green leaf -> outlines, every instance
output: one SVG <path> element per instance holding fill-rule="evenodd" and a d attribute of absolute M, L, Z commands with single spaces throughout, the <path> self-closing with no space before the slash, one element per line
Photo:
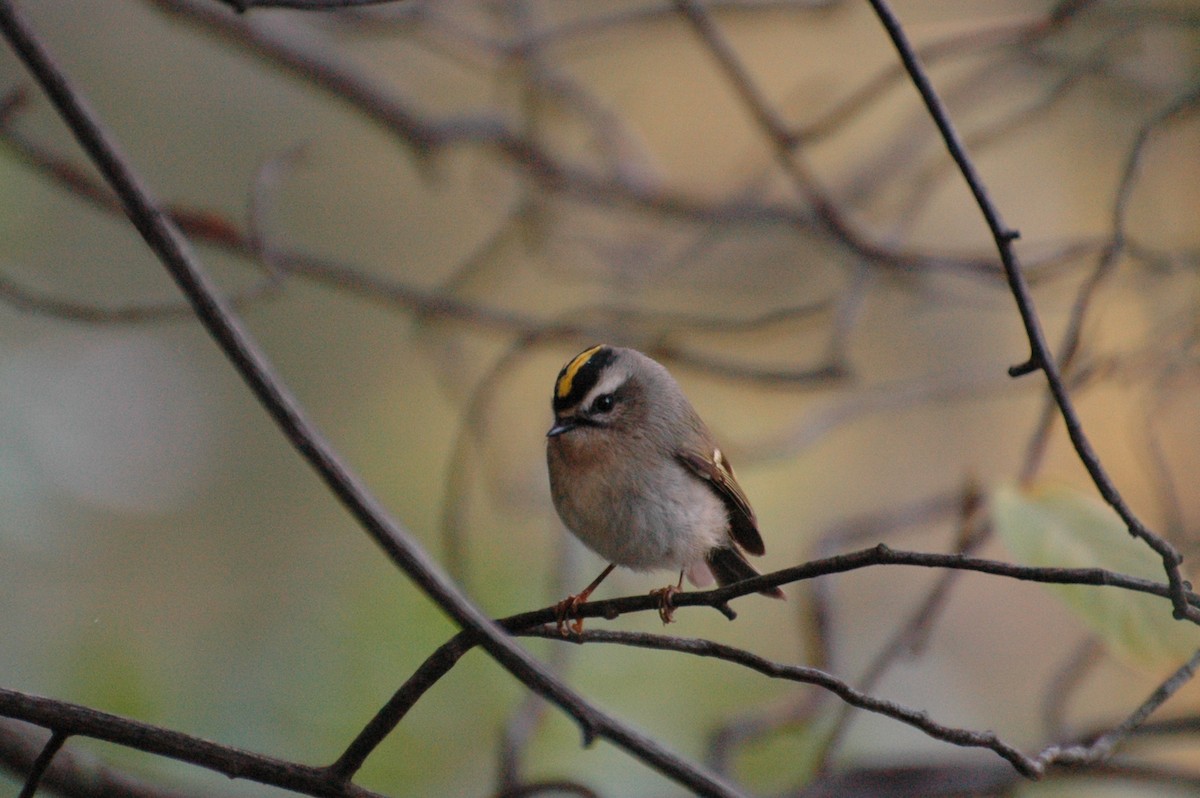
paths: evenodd
<path fill-rule="evenodd" d="M 1022 564 L 1043 567 L 1101 568 L 1162 583 L 1166 580 L 1161 559 L 1143 543 L 1133 538 L 1117 514 L 1100 500 L 1067 487 L 1043 485 L 1027 491 L 1007 487 L 994 490 L 990 502 L 991 522 L 1014 558 Z M 1200 630 L 1192 624 L 1174 620 L 1170 600 L 1118 588 L 1080 585 L 1047 585 L 1104 641 L 1114 655 L 1134 666 L 1156 668 L 1188 658 L 1200 645 Z"/>

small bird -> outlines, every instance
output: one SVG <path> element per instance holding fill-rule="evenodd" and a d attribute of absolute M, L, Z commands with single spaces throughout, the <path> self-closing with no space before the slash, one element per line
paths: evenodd
<path fill-rule="evenodd" d="M 556 606 L 560 634 L 566 621 L 618 564 L 638 571 L 680 569 L 679 583 L 651 592 L 660 597 L 659 614 L 665 624 L 672 621 L 671 597 L 681 590 L 684 575 L 699 588 L 716 581 L 723 586 L 759 575 L 743 554 L 763 555 L 764 547 L 754 513 L 724 454 L 676 381 L 662 365 L 636 350 L 597 344 L 583 351 L 563 366 L 555 383 L 552 404 L 555 420 L 547 435 L 547 459 L 552 498 L 559 516 L 573 534 L 611 564 L 586 588 Z M 783 592 L 774 586 L 759 593 L 782 600 Z M 582 632 L 582 619 L 576 615 L 572 630 Z"/>

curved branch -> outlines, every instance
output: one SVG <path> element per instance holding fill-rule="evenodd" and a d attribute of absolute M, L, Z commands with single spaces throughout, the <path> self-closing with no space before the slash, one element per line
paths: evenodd
<path fill-rule="evenodd" d="M 58 753 L 39 782 L 44 791 L 77 798 L 110 798 L 116 794 L 125 798 L 195 798 L 194 793 L 169 788 L 143 780 L 104 765 L 91 756 L 66 748 Z M 44 750 L 46 738 L 34 733 L 41 731 L 40 727 L 31 727 L 26 723 L 0 717 L 0 767 L 16 775 L 31 773 L 38 756 Z"/>
<path fill-rule="evenodd" d="M 1100 762 L 1109 757 L 1118 744 L 1122 742 L 1139 729 L 1151 715 L 1182 687 L 1191 681 L 1200 665 L 1200 648 L 1187 661 L 1153 691 L 1150 696 L 1129 715 L 1124 721 L 1087 744 L 1068 746 L 1050 746 L 1037 758 L 1046 765 L 1053 764 L 1078 765 Z"/>
<path fill-rule="evenodd" d="M 1007 760 L 1020 774 L 1035 779 L 1041 772 L 1038 761 L 1001 740 L 991 731 L 974 731 L 948 726 L 935 721 L 925 712 L 864 693 L 825 671 L 812 667 L 778 663 L 742 649 L 705 639 L 676 637 L 636 632 L 614 631 L 584 631 L 572 642 L 620 644 L 633 647 L 690 654 L 696 656 L 713 658 L 743 666 L 768 677 L 814 685 L 829 691 L 851 706 L 893 719 L 917 729 L 934 739 L 963 747 L 987 748 Z M 544 626 L 524 631 L 523 635 L 552 639 L 561 637 L 553 627 Z"/>
<path fill-rule="evenodd" d="M 1170 543 L 1146 527 L 1127 504 L 1107 473 L 1084 431 L 1055 359 L 1051 352 L 1013 246 L 1020 234 L 1003 222 L 962 142 L 898 20 L 885 0 L 869 0 L 893 43 L 941 135 L 949 153 L 960 169 L 994 239 L 1031 348 L 1030 356 L 1026 361 L 1009 369 L 1010 376 L 1019 377 L 1039 369 L 1043 372 L 1077 454 L 1103 498 L 1124 521 L 1131 535 L 1142 540 L 1161 557 L 1169 585 L 1176 618 L 1200 618 L 1200 614 L 1187 605 L 1187 585 L 1180 568 L 1182 557 Z"/>
<path fill-rule="evenodd" d="M 971 571 L 1031 582 L 1115 587 L 1171 599 L 1171 586 L 1097 568 L 1049 568 L 1026 566 L 960 554 L 948 554 L 895 550 L 882 545 L 813 561 L 712 590 L 682 592 L 671 597 L 674 607 L 712 607 L 724 613 L 729 601 L 771 587 L 881 565 L 894 565 Z M 330 769 L 350 779 L 380 743 L 391 733 L 417 701 L 469 651 L 481 642 L 478 635 L 469 630 L 457 634 L 430 655 L 377 713 Z M 611 620 L 628 613 L 658 611 L 661 603 L 655 595 L 636 595 L 581 604 L 576 612 L 580 618 L 603 618 Z M 495 624 L 515 635 L 531 634 L 536 627 L 556 625 L 557 615 L 554 605 L 497 620 Z M 1200 596 L 1190 592 L 1185 595 L 1190 607 L 1200 607 Z M 1026 776 L 1025 764 L 1018 767 Z"/>
<path fill-rule="evenodd" d="M 55 735 L 78 735 L 109 742 L 191 764 L 235 778 L 266 784 L 321 798 L 383 798 L 379 794 L 335 778 L 327 769 L 301 765 L 210 741 L 165 728 L 71 703 L 0 688 L 0 715 L 51 729 Z"/>

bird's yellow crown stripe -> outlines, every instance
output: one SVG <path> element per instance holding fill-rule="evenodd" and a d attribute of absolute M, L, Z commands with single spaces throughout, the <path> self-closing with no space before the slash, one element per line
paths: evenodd
<path fill-rule="evenodd" d="M 565 398 L 570 394 L 574 379 L 580 369 L 604 345 L 598 345 L 584 351 L 575 357 L 564 369 L 558 381 L 556 393 L 559 398 Z"/>

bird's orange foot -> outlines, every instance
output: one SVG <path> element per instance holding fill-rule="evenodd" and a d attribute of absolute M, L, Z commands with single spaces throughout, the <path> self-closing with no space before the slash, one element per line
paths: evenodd
<path fill-rule="evenodd" d="M 568 628 L 577 635 L 581 635 L 583 628 L 583 619 L 579 614 L 579 608 L 587 599 L 587 592 L 572 595 L 557 603 L 554 608 L 557 631 L 563 638 L 568 636 Z"/>
<path fill-rule="evenodd" d="M 662 588 L 650 591 L 650 595 L 658 598 L 659 602 L 658 613 L 664 625 L 673 622 L 673 615 L 674 607 L 672 603 L 672 597 L 676 594 L 681 592 L 681 587 L 674 585 L 669 585 Z"/>

